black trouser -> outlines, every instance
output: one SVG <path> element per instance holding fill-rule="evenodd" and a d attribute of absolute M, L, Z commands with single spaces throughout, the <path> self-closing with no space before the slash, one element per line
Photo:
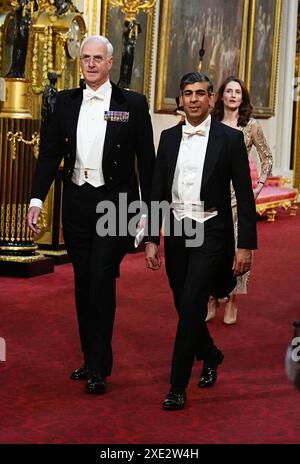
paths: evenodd
<path fill-rule="evenodd" d="M 216 277 L 217 271 L 224 255 L 224 227 L 217 217 L 204 222 L 204 241 L 202 246 L 192 247 L 186 247 L 186 235 L 175 236 L 165 237 L 165 255 L 166 269 L 170 285 L 173 292 L 175 304 L 179 317 L 173 355 L 171 374 L 171 385 L 175 387 L 186 388 L 190 377 L 195 357 L 213 364 L 217 353 L 217 349 L 210 335 L 205 321 L 207 314 L 207 305 L 211 287 Z M 176 219 L 170 219 L 176 224 Z"/>
<path fill-rule="evenodd" d="M 109 236 L 99 237 L 96 231 L 96 223 L 100 216 L 96 211 L 96 205 L 101 201 L 110 199 L 105 187 L 96 188 L 86 183 L 80 187 L 73 184 L 67 184 L 64 189 L 63 212 L 63 220 L 64 236 L 68 252 L 74 268 L 75 280 L 75 299 L 81 344 L 84 360 L 90 370 L 99 373 L 103 376 L 107 376 L 111 374 L 113 360 L 111 343 L 116 304 L 116 279 L 119 275 L 119 265 L 127 250 L 128 244 L 128 237 Z"/>

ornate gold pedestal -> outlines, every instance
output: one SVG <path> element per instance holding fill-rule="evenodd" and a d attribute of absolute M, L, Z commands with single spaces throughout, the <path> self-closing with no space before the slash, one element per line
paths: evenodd
<path fill-rule="evenodd" d="M 30 192 L 35 161 L 34 152 L 37 152 L 39 141 L 39 131 L 40 121 L 29 119 L 30 113 L 30 86 L 28 82 L 17 79 L 7 79 L 6 84 L 6 101 L 0 103 L 0 198 L 1 202 L 0 219 L 0 275 L 6 275 L 31 276 L 49 272 L 53 272 L 53 261 L 37 253 L 38 246 L 33 242 L 33 236 L 26 224 L 26 219 L 30 197 Z"/>

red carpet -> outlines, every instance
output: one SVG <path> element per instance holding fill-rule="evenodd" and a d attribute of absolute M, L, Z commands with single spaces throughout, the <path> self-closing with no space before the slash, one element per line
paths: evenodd
<path fill-rule="evenodd" d="M 218 381 L 212 389 L 198 390 L 197 382 L 201 365 L 195 365 L 188 392 L 188 401 L 184 411 L 168 412 L 161 410 L 161 403 L 168 389 L 169 368 L 176 323 L 176 316 L 164 271 L 154 272 L 144 269 L 144 254 L 129 255 L 124 262 L 118 286 L 118 308 L 114 336 L 114 370 L 109 382 L 108 393 L 104 396 L 93 396 L 84 393 L 84 383 L 68 380 L 69 373 L 82 362 L 73 305 L 72 272 L 70 265 L 56 266 L 54 274 L 27 279 L 1 278 L 1 311 L 0 336 L 6 340 L 7 360 L 0 363 L 0 443 L 41 443 L 86 443 L 109 444 L 155 443 L 159 444 L 246 443 L 300 443 L 299 405 L 300 394 L 287 379 L 284 370 L 284 356 L 291 334 L 291 322 L 300 316 L 299 268 L 300 264 L 300 214 L 294 219 L 284 212 L 279 214 L 274 225 L 262 221 L 258 223 L 260 249 L 256 253 L 249 295 L 239 298 L 239 317 L 237 326 L 225 326 L 222 322 L 223 310 L 210 325 L 211 331 L 226 357 L 220 369 Z"/>

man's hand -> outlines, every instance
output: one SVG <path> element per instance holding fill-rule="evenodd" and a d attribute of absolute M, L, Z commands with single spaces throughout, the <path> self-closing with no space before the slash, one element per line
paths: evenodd
<path fill-rule="evenodd" d="M 36 206 L 32 206 L 31 208 L 30 206 L 27 216 L 27 224 L 28 226 L 34 233 L 39 234 L 41 230 L 37 225 L 37 224 L 41 210 L 42 209 Z"/>
<path fill-rule="evenodd" d="M 232 269 L 234 272 L 234 276 L 238 276 L 243 274 L 247 272 L 251 269 L 252 259 L 252 250 L 238 248 L 236 251 L 235 255 Z"/>
<path fill-rule="evenodd" d="M 155 243 L 148 243 L 146 244 L 145 253 L 146 267 L 153 270 L 157 270 L 160 268 L 161 264 L 161 260 L 158 247 Z"/>

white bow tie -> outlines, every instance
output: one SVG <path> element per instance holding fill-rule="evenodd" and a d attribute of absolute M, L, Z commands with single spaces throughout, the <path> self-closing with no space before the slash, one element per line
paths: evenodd
<path fill-rule="evenodd" d="M 83 92 L 83 99 L 86 100 L 91 100 L 93 98 L 98 98 L 96 99 L 104 100 L 104 95 L 100 93 L 97 90 L 96 92 L 89 89 L 84 89 Z"/>
<path fill-rule="evenodd" d="M 205 136 L 207 135 L 207 131 L 204 129 L 184 125 L 183 128 L 183 134 L 189 137 L 196 134 L 201 136 Z"/>

